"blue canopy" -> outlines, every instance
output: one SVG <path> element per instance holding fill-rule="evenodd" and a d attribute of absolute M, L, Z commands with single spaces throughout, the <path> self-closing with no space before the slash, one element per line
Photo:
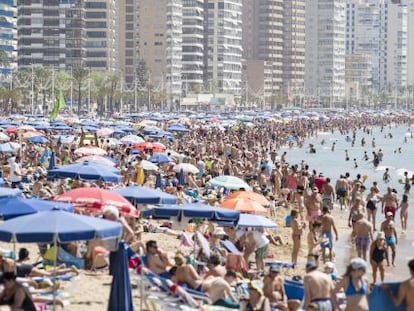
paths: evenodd
<path fill-rule="evenodd" d="M 46 137 L 40 136 L 33 136 L 29 138 L 29 141 L 33 143 L 42 144 L 44 144 L 48 142 L 48 139 Z"/>
<path fill-rule="evenodd" d="M 6 220 L 25 215 L 34 214 L 40 212 L 49 211 L 58 208 L 69 212 L 73 212 L 73 206 L 72 204 L 56 202 L 52 201 L 41 200 L 33 198 L 34 199 L 27 199 L 19 197 L 12 198 L 0 198 L 0 216 Z"/>
<path fill-rule="evenodd" d="M 140 204 L 177 204 L 177 197 L 164 192 L 158 190 L 140 186 L 133 185 L 123 188 L 114 189 L 113 191 L 119 194 L 127 199 L 133 203 Z"/>
<path fill-rule="evenodd" d="M 116 311 L 120 310 L 125 311 L 133 311 L 132 292 L 128 267 L 128 262 L 127 249 L 125 243 L 121 242 L 120 241 L 118 249 L 116 252 L 111 252 L 111 268 L 113 277 L 111 287 L 107 311 Z"/>
<path fill-rule="evenodd" d="M 78 163 L 66 165 L 56 169 L 48 170 L 48 176 L 54 178 L 69 178 L 91 180 L 103 180 L 109 182 L 120 182 L 122 178 L 119 174 L 120 173 L 118 169 L 111 167 L 98 164 L 91 162 L 85 161 L 82 163 Z"/>
<path fill-rule="evenodd" d="M 168 155 L 161 153 L 155 153 L 150 157 L 149 161 L 153 163 L 168 163 L 173 161 Z"/>
<path fill-rule="evenodd" d="M 180 124 L 174 124 L 170 126 L 166 129 L 169 131 L 176 132 L 190 132 L 190 130 L 184 126 Z"/>
<path fill-rule="evenodd" d="M 79 215 L 59 210 L 53 210 L 20 217 L 7 221 L 0 225 L 0 240 L 7 242 L 32 243 L 46 243 L 61 242 L 63 243 L 72 241 L 89 240 L 96 238 L 106 239 L 109 238 L 120 237 L 122 230 L 122 225 L 118 222 L 110 221 L 94 217 Z"/>
<path fill-rule="evenodd" d="M 238 223 L 237 222 L 238 227 L 243 227 L 262 228 L 278 228 L 277 224 L 271 220 L 265 217 L 260 215 L 250 214 L 246 214 L 242 213 L 244 214 L 240 214 L 240 217 Z"/>
<path fill-rule="evenodd" d="M 17 197 L 21 196 L 22 193 L 20 189 L 16 189 L 10 188 L 0 187 L 0 198 L 6 198 Z"/>
<path fill-rule="evenodd" d="M 211 220 L 215 220 L 234 221 L 238 220 L 240 213 L 236 211 L 212 206 L 201 203 L 187 203 L 189 204 L 177 205 L 164 205 L 148 210 L 144 212 L 144 216 L 148 217 L 153 216 L 159 218 L 165 218 L 182 216 L 192 218 L 196 217 L 205 218 Z"/>

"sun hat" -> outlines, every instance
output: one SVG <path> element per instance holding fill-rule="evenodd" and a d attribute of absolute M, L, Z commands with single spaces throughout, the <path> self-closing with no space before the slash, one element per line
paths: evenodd
<path fill-rule="evenodd" d="M 219 227 L 220 228 L 216 228 L 213 233 L 214 236 L 221 235 L 226 235 L 226 233 L 223 228 Z"/>
<path fill-rule="evenodd" d="M 379 231 L 376 236 L 376 240 L 383 239 L 385 239 L 385 233 L 381 231 Z"/>
<path fill-rule="evenodd" d="M 386 213 L 386 217 L 393 216 L 393 213 L 389 211 L 389 212 Z"/>
<path fill-rule="evenodd" d="M 362 269 L 367 269 L 367 265 L 366 261 L 361 258 L 357 257 L 357 258 L 352 259 L 350 263 L 353 269 L 357 270 Z"/>

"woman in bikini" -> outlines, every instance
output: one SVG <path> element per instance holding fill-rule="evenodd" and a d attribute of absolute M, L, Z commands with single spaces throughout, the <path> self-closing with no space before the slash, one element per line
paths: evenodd
<path fill-rule="evenodd" d="M 405 193 L 402 197 L 402 200 L 399 207 L 400 209 L 400 217 L 401 221 L 402 233 L 405 233 L 407 230 L 408 211 L 408 197 Z"/>
<path fill-rule="evenodd" d="M 16 282 L 16 276 L 14 272 L 3 272 L 4 289 L 0 296 L 0 305 L 8 305 L 13 310 L 36 311 L 36 307 L 35 306 L 32 298 L 30 294 L 27 289 L 26 289 L 21 285 Z"/>
<path fill-rule="evenodd" d="M 379 269 L 380 273 L 381 282 L 385 281 L 384 280 L 385 266 L 386 261 L 388 264 L 388 259 L 387 248 L 385 244 L 385 236 L 383 232 L 378 232 L 375 241 L 372 242 L 370 248 L 370 261 L 372 268 L 373 278 L 373 282 L 375 285 L 377 278 L 377 272 Z"/>
<path fill-rule="evenodd" d="M 300 224 L 298 220 L 299 215 L 297 210 L 292 210 L 291 213 L 291 218 L 292 238 L 293 243 L 292 254 L 292 262 L 295 266 L 296 265 L 300 248 L 301 244 L 301 237 L 303 233 L 304 227 L 304 223 Z"/>
<path fill-rule="evenodd" d="M 366 272 L 367 267 L 367 263 L 363 259 L 359 258 L 355 258 L 351 260 L 341 281 L 337 285 L 336 290 L 338 293 L 340 289 L 343 289 L 346 297 L 346 304 L 345 311 L 368 311 L 369 309 L 368 301 L 369 289 L 369 285 L 368 281 L 364 276 Z"/>

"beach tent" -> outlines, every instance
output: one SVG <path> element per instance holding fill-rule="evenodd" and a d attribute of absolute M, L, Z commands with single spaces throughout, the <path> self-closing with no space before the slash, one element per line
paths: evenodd
<path fill-rule="evenodd" d="M 157 218 L 167 218 L 174 217 L 203 218 L 211 220 L 236 221 L 239 217 L 240 213 L 236 211 L 232 211 L 208 205 L 201 203 L 187 203 L 189 204 L 177 205 L 162 205 L 148 210 L 144 212 L 144 217 L 148 217 L 153 216 Z"/>
<path fill-rule="evenodd" d="M 108 182 L 120 182 L 122 178 L 118 169 L 111 167 L 89 162 L 85 161 L 82 163 L 78 163 L 66 165 L 56 169 L 48 170 L 48 176 L 52 178 L 68 178 L 90 180 L 102 180 Z"/>
<path fill-rule="evenodd" d="M 49 201 L 32 198 L 33 199 L 27 199 L 19 197 L 9 198 L 0 198 L 0 217 L 6 220 L 25 215 L 34 214 L 40 212 L 49 211 L 55 209 L 59 209 L 64 210 L 69 212 L 73 212 L 73 206 L 72 204 Z"/>
<path fill-rule="evenodd" d="M 146 187 L 133 185 L 127 187 L 115 189 L 112 191 L 124 197 L 134 204 L 176 204 L 178 199 L 174 196 L 164 192 Z"/>

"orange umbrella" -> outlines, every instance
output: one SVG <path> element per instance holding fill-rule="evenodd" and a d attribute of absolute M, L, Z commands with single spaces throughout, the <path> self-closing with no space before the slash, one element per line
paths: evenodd
<path fill-rule="evenodd" d="M 254 201 L 262 205 L 263 206 L 267 206 L 270 204 L 268 200 L 261 194 L 251 191 L 237 191 L 230 193 L 226 198 L 226 200 L 233 199 L 249 199 Z"/>
<path fill-rule="evenodd" d="M 236 211 L 248 213 L 252 213 L 257 214 L 255 213 L 263 214 L 267 213 L 267 209 L 266 209 L 259 203 L 253 200 L 244 198 L 240 198 L 236 199 L 228 199 L 224 201 L 221 205 L 221 207 L 234 210 Z"/>

